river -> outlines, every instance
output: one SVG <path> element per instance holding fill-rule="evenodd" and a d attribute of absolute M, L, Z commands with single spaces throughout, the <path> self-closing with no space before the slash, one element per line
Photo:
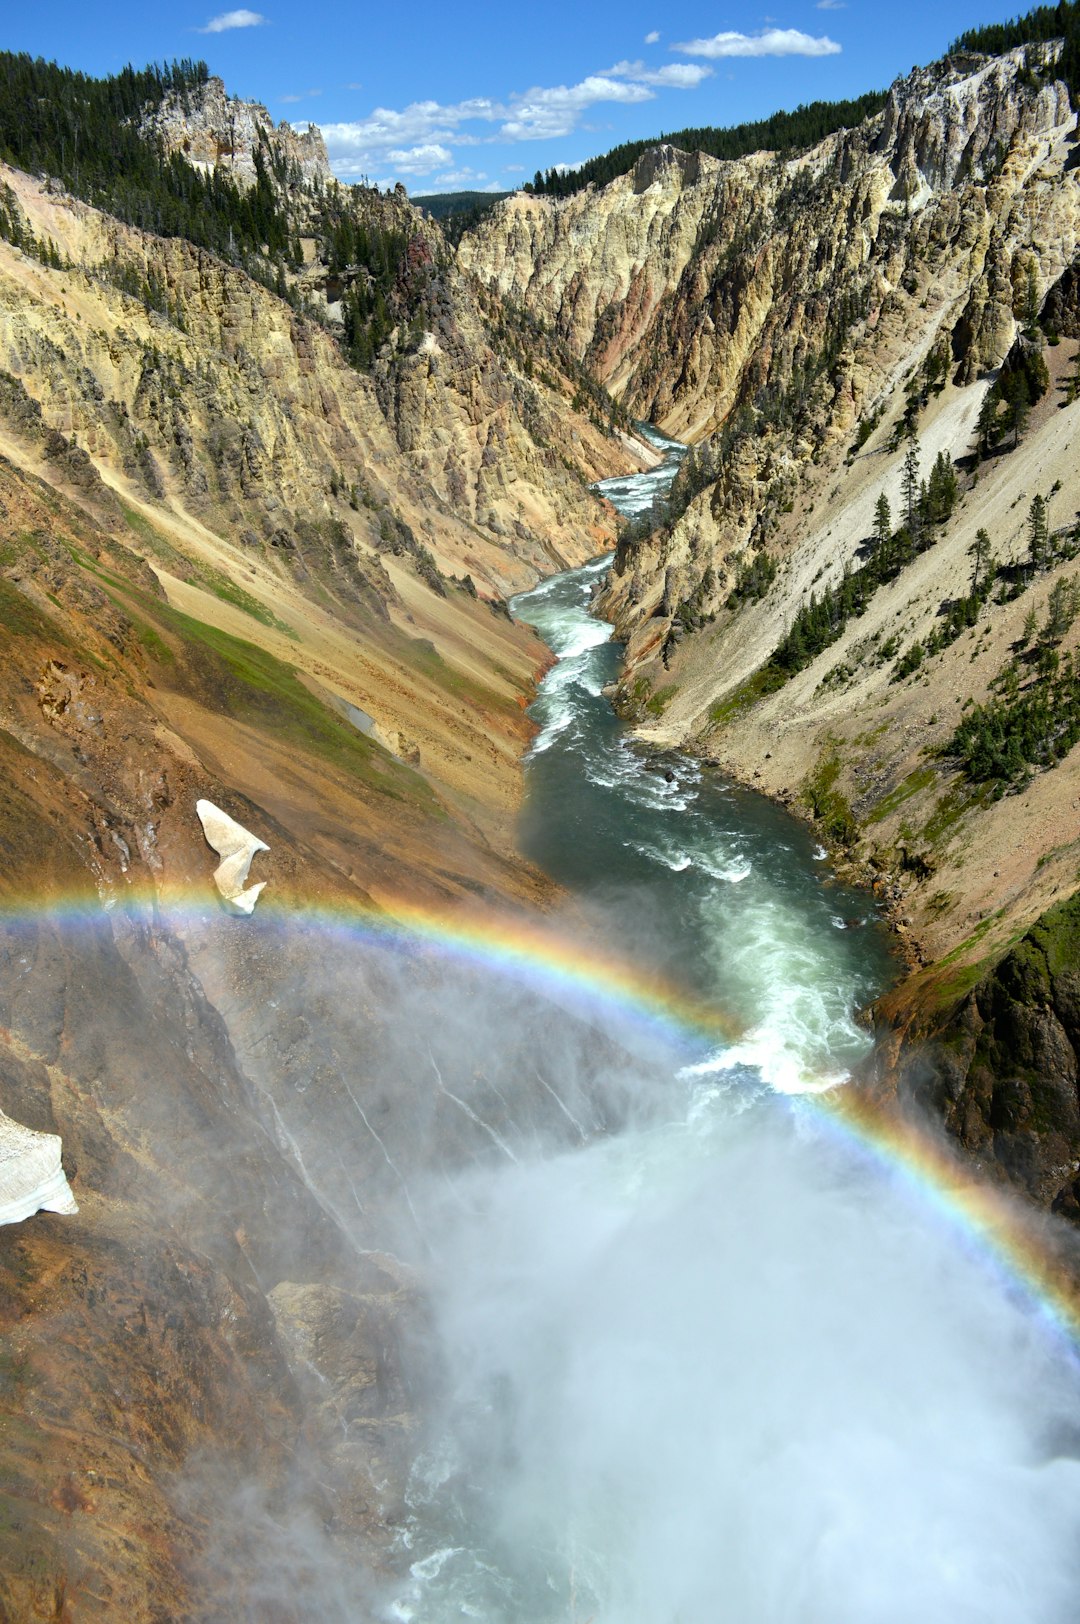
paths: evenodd
<path fill-rule="evenodd" d="M 566 1145 L 502 1142 L 503 1157 L 456 1180 L 440 1207 L 432 1323 L 441 1381 L 413 1478 L 399 1555 L 409 1574 L 384 1616 L 426 1624 L 469 1618 L 493 1624 L 1058 1624 L 1077 1615 L 1080 1472 L 1062 1419 L 1077 1411 L 1076 1364 L 923 1196 L 834 1137 L 809 1095 L 844 1083 L 870 1041 L 854 1017 L 894 971 L 887 937 L 868 897 L 840 885 L 807 830 L 773 805 L 685 759 L 636 747 L 604 698 L 620 652 L 588 607 L 606 560 L 545 582 L 513 604 L 558 656 L 537 696 L 522 838 L 525 851 L 571 892 L 594 941 L 721 1017 L 728 1037 L 681 1048 L 617 1033 L 626 1053 L 605 1059 L 606 1131 L 587 1125 Z M 623 512 L 643 511 L 674 471 L 680 448 L 670 445 L 663 470 L 604 485 Z M 554 1042 L 556 1017 L 535 1039 L 535 1066 L 559 1092 L 566 1051 Z"/>

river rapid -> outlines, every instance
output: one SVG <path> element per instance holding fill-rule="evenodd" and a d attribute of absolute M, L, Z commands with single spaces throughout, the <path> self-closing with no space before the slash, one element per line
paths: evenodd
<path fill-rule="evenodd" d="M 448 1182 L 438 1205 L 431 1332 L 440 1381 L 411 1483 L 399 1555 L 406 1578 L 382 1614 L 397 1621 L 537 1624 L 1063 1624 L 1080 1613 L 1080 1467 L 1073 1453 L 1079 1394 L 1075 1358 L 977 1256 L 925 1195 L 833 1134 L 810 1095 L 844 1082 L 870 1042 L 854 1016 L 894 973 L 887 937 L 868 897 L 839 885 L 808 831 L 774 806 L 682 757 L 653 754 L 633 744 L 604 697 L 621 652 L 588 607 L 607 560 L 544 582 L 513 605 L 557 656 L 536 697 L 522 846 L 576 898 L 577 915 L 604 949 L 722 1013 L 728 1037 L 677 1043 L 609 1030 L 599 1090 L 609 1103 L 586 1122 L 566 1074 L 566 1035 L 538 1028 L 530 1056 L 576 1131 L 541 1146 L 501 1125 L 501 1154 Z M 673 475 L 681 449 L 656 437 L 668 454 L 663 469 L 602 486 L 623 513 L 643 512 Z"/>

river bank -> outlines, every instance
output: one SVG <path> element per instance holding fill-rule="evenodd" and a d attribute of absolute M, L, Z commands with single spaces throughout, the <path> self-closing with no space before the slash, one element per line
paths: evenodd
<path fill-rule="evenodd" d="M 909 1186 L 881 1131 L 846 1137 L 828 1101 L 861 1092 L 842 1086 L 872 1050 L 854 1014 L 890 980 L 889 940 L 871 900 L 830 873 L 826 851 L 781 807 L 681 754 L 642 750 L 604 697 L 621 653 L 590 609 L 602 561 L 545 582 L 513 604 L 558 655 L 533 704 L 522 849 L 574 898 L 573 919 L 553 920 L 572 983 L 554 996 L 561 1016 L 532 1007 L 528 977 L 508 1030 L 491 983 L 473 993 L 472 1026 L 529 1046 L 524 1075 L 509 1056 L 460 1059 L 445 1088 L 467 1102 L 487 1150 L 417 1199 L 421 1222 L 438 1237 L 429 1308 L 442 1379 L 426 1413 L 401 1536 L 407 1574 L 388 1615 L 398 1624 L 442 1624 L 465 1614 L 492 1624 L 552 1624 L 569 1616 L 645 1624 L 719 1615 L 765 1624 L 792 1618 L 878 1624 L 1051 1621 L 1076 1582 L 1054 1509 L 1074 1461 L 1055 1487 L 998 1433 L 1003 1401 L 1014 1441 L 1037 1424 L 1043 1371 L 1069 1371 L 1020 1304 L 939 1216 L 943 1187 Z M 614 956 L 628 981 L 614 1022 L 597 996 Z M 570 1009 L 586 1009 L 591 1034 L 567 1026 Z M 1037 1365 L 1014 1361 L 1030 1332 Z M 1010 1575 L 997 1560 L 1006 1517 Z M 993 1435 L 991 1476 L 981 1449 Z"/>
<path fill-rule="evenodd" d="M 682 748 L 729 780 L 770 798 L 813 831 L 841 879 L 873 896 L 905 974 L 859 1014 L 878 1042 L 857 1074 L 879 1098 L 913 1102 L 933 1116 L 991 1178 L 1020 1190 L 1025 1199 L 1073 1218 L 1080 1212 L 1080 1029 L 1067 988 L 1076 960 L 1066 864 L 1075 852 L 1075 797 L 1069 813 L 1067 769 L 1030 777 L 1019 792 L 996 802 L 949 775 L 939 749 L 921 745 L 923 717 L 936 724 L 941 701 L 924 684 L 897 698 L 892 684 L 881 703 L 900 713 L 854 737 L 794 723 L 773 707 L 767 719 L 735 706 L 722 729 L 713 721 L 685 737 L 665 720 L 665 691 L 624 670 L 608 691 L 645 751 Z M 936 785 L 938 798 L 922 830 L 911 813 Z M 999 659 L 1005 654 L 1000 627 L 991 641 Z M 672 676 L 686 679 L 676 653 Z"/>

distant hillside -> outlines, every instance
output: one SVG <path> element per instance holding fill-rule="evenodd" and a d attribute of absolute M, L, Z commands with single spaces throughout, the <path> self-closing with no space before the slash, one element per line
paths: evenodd
<path fill-rule="evenodd" d="M 413 196 L 410 201 L 433 218 L 442 221 L 449 216 L 475 209 L 482 215 L 497 202 L 510 195 L 509 191 L 495 192 L 460 191 L 447 193 Z"/>
<path fill-rule="evenodd" d="M 664 142 L 687 152 L 703 152 L 720 159 L 736 159 L 758 151 L 786 152 L 811 147 L 839 129 L 855 127 L 881 110 L 887 100 L 885 91 L 871 91 L 858 98 L 833 102 L 817 101 L 790 112 L 778 111 L 767 118 L 730 127 L 692 127 L 650 138 L 626 142 L 568 172 L 553 168 L 540 172 L 524 188 L 537 194 L 566 198 L 593 184 L 601 186 L 630 171 L 643 153 Z"/>
<path fill-rule="evenodd" d="M 857 98 L 832 102 L 818 101 L 797 107 L 793 112 L 779 111 L 767 118 L 728 127 L 691 127 L 649 138 L 625 142 L 568 172 L 554 168 L 538 172 L 525 189 L 540 195 L 568 197 L 592 184 L 603 186 L 632 169 L 642 153 L 664 142 L 688 152 L 701 152 L 729 161 L 760 151 L 787 153 L 812 147 L 839 129 L 854 128 L 881 109 L 887 100 L 885 91 L 871 91 Z M 1056 71 L 1076 98 L 1080 90 L 1080 5 L 1074 0 L 1061 0 L 1058 5 L 1037 7 L 1023 16 L 967 30 L 952 43 L 950 53 L 973 52 L 995 55 L 1024 46 L 1064 40 Z"/>
<path fill-rule="evenodd" d="M 473 229 L 496 204 L 512 194 L 508 191 L 492 192 L 461 191 L 450 193 L 425 195 L 413 197 L 411 202 L 440 224 L 447 238 L 455 247 L 466 231 Z"/>

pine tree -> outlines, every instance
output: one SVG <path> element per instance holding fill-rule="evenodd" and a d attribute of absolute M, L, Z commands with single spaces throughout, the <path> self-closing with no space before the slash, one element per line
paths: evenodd
<path fill-rule="evenodd" d="M 890 505 L 886 494 L 882 490 L 876 504 L 873 537 L 873 557 L 885 563 L 888 559 L 892 538 L 892 519 Z"/>
<path fill-rule="evenodd" d="M 935 460 L 927 486 L 926 500 L 920 504 L 928 521 L 934 523 L 943 523 L 952 515 L 957 496 L 957 481 L 952 461 L 945 452 L 941 450 Z"/>
<path fill-rule="evenodd" d="M 1049 560 L 1049 531 L 1046 501 L 1040 494 L 1036 494 L 1030 505 L 1028 520 L 1029 564 L 1034 573 L 1046 567 Z"/>
<path fill-rule="evenodd" d="M 998 437 L 999 396 L 995 385 L 988 389 L 981 405 L 977 423 L 977 433 L 978 453 L 981 459 L 987 457 L 996 445 Z"/>
<path fill-rule="evenodd" d="M 1062 578 L 1057 581 L 1051 591 L 1048 603 L 1048 619 L 1042 635 L 1045 642 L 1059 643 L 1073 623 L 1080 609 L 1080 582 L 1074 577 L 1068 580 Z"/>
<path fill-rule="evenodd" d="M 1035 263 L 1032 259 L 1028 264 L 1024 304 L 1024 323 L 1025 335 L 1032 340 L 1038 337 L 1039 308 L 1037 275 Z"/>
<path fill-rule="evenodd" d="M 920 487 L 918 445 L 913 439 L 905 456 L 902 469 L 901 485 L 906 517 L 906 528 L 913 539 L 917 536 L 918 528 Z"/>
<path fill-rule="evenodd" d="M 1022 372 L 1010 374 L 1005 386 L 1008 411 L 1008 425 L 1012 428 L 1014 449 L 1018 445 L 1019 439 L 1026 429 L 1030 410 L 1031 396 L 1026 375 Z"/>
<path fill-rule="evenodd" d="M 971 596 L 975 598 L 979 594 L 980 574 L 985 584 L 992 568 L 992 549 L 990 537 L 985 528 L 980 528 L 968 551 L 973 561 L 973 570 L 971 586 Z"/>

